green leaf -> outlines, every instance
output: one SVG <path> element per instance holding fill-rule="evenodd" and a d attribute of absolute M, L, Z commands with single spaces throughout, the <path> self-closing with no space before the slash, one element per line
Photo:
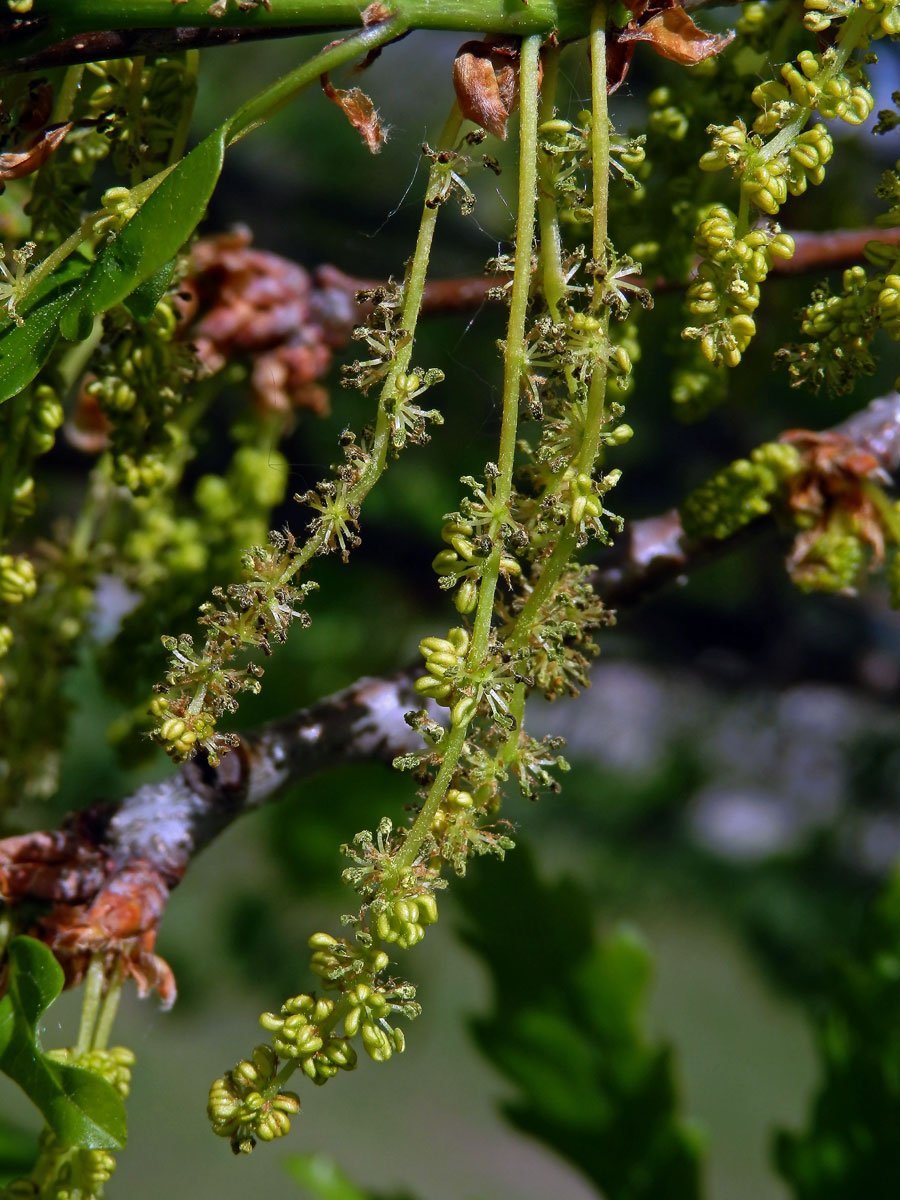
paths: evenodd
<path fill-rule="evenodd" d="M 806 1130 L 799 1132 L 778 1131 L 773 1144 L 774 1164 L 796 1200 L 853 1200 L 857 1197 L 894 1197 L 900 1194 L 900 959 L 900 874 L 898 870 L 864 918 L 855 955 L 844 952 L 835 954 L 821 991 L 811 1004 L 822 1081 L 811 1104 Z"/>
<path fill-rule="evenodd" d="M 38 1151 L 36 1136 L 23 1130 L 5 1120 L 0 1123 L 0 1184 L 4 1184 L 28 1174 L 34 1165 Z"/>
<path fill-rule="evenodd" d="M 115 237 L 108 241 L 98 255 L 77 296 L 63 317 L 61 327 L 62 335 L 72 341 L 82 340 L 87 335 L 94 317 L 120 303 L 141 284 L 162 270 L 183 246 L 203 217 L 222 168 L 226 138 L 229 127 L 227 123 L 211 133 L 177 164 Z"/>
<path fill-rule="evenodd" d="M 138 321 L 145 322 L 151 318 L 168 287 L 174 272 L 175 260 L 172 259 L 137 287 L 131 295 L 124 302 L 125 309 Z"/>
<path fill-rule="evenodd" d="M 32 381 L 47 361 L 59 337 L 61 317 L 78 289 L 78 283 L 71 282 L 61 286 L 29 311 L 22 326 L 13 325 L 0 335 L 0 403 L 17 394 Z"/>
<path fill-rule="evenodd" d="M 290 1176 L 316 1200 L 416 1200 L 410 1193 L 394 1193 L 390 1195 L 369 1193 L 364 1193 L 348 1180 L 331 1158 L 318 1153 L 302 1155 L 292 1155 L 285 1160 L 285 1166 Z"/>
<path fill-rule="evenodd" d="M 489 1059 L 518 1089 L 505 1111 L 515 1125 L 548 1144 L 582 1170 L 609 1200 L 698 1200 L 701 1194 L 702 1141 L 696 1129 L 681 1117 L 678 1087 L 669 1048 L 652 1042 L 644 1030 L 652 961 L 644 943 L 631 929 L 617 929 L 598 943 L 593 936 L 590 898 L 569 879 L 551 885 L 540 880 L 527 853 L 521 847 L 503 863 L 504 887 L 498 889 L 488 868 L 469 873 L 458 895 L 468 919 L 463 938 L 480 954 L 491 974 L 497 996 L 493 1014 L 473 1024 L 477 1042 Z M 544 954 L 546 966 L 534 968 L 537 947 Z"/>
<path fill-rule="evenodd" d="M 55 1062 L 45 1055 L 39 1044 L 37 1027 L 47 1010 L 63 989 L 63 972 L 50 950 L 40 941 L 27 937 L 16 937 L 9 946 L 9 990 L 0 1004 L 0 1070 L 18 1084 L 43 1115 L 53 1133 L 62 1144 L 87 1149 L 122 1149 L 127 1137 L 125 1109 L 121 1097 L 112 1085 L 85 1069 Z"/>

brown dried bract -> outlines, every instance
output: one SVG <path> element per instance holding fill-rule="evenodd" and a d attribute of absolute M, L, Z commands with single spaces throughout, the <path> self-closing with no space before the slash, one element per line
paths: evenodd
<path fill-rule="evenodd" d="M 453 82 L 459 104 L 465 117 L 502 140 L 506 138 L 508 119 L 518 105 L 519 73 L 519 52 L 517 43 L 498 41 L 470 41 L 461 46 L 454 61 Z"/>
<path fill-rule="evenodd" d="M 379 115 L 370 97 L 360 89 L 355 87 L 347 90 L 336 89 L 331 83 L 326 73 L 321 76 L 321 85 L 326 96 L 341 108 L 351 125 L 359 131 L 371 153 L 380 153 L 386 137 Z"/>
<path fill-rule="evenodd" d="M 671 0 L 626 0 L 626 5 L 632 13 L 632 18 L 624 28 L 609 30 L 607 42 L 607 68 L 608 90 L 611 94 L 621 85 L 629 70 L 635 43 L 645 41 L 661 56 L 685 66 L 692 66 L 723 51 L 735 37 L 733 31 L 723 34 L 711 34 L 699 28 L 682 6 Z"/>
<path fill-rule="evenodd" d="M 165 1008 L 171 1008 L 178 992 L 170 966 L 154 952 L 157 931 L 174 879 L 166 880 L 154 865 L 137 859 L 119 866 L 103 847 L 105 821 L 102 813 L 89 811 L 78 815 L 61 831 L 34 833 L 0 840 L 0 895 L 15 917 L 17 903 L 27 902 L 24 913 L 43 902 L 52 905 L 44 914 L 26 920 L 22 931 L 41 939 L 52 949 L 64 969 L 67 986 L 74 986 L 82 979 L 93 955 L 103 954 L 110 970 L 117 962 L 125 974 L 135 979 L 140 996 L 156 989 Z"/>
<path fill-rule="evenodd" d="M 793 445 L 802 455 L 803 469 L 788 479 L 788 507 L 810 524 L 795 540 L 789 563 L 793 570 L 800 566 L 838 513 L 846 516 L 851 526 L 870 549 L 876 565 L 884 560 L 885 544 L 882 517 L 871 493 L 871 485 L 889 483 L 889 477 L 877 457 L 844 434 L 828 431 L 819 433 L 806 430 L 789 430 L 780 436 L 779 441 Z"/>
<path fill-rule="evenodd" d="M 376 0 L 368 5 L 361 15 L 362 25 L 366 27 L 389 19 L 393 14 L 389 6 Z"/>
<path fill-rule="evenodd" d="M 5 182 L 23 177 L 39 169 L 59 146 L 72 128 L 72 122 L 48 127 L 35 139 L 30 139 L 24 147 L 0 154 L 0 181 Z"/>
<path fill-rule="evenodd" d="M 286 411 L 293 408 L 307 408 L 321 414 L 328 411 L 327 395 L 317 383 L 330 366 L 333 346 L 345 343 L 348 331 L 329 331 L 322 327 L 310 278 L 301 266 L 272 253 L 251 248 L 249 231 L 242 230 L 199 241 L 192 251 L 190 271 L 182 286 L 186 337 L 193 342 L 200 361 L 208 374 L 216 373 L 235 357 L 251 358 L 251 384 L 255 401 L 267 411 Z"/>

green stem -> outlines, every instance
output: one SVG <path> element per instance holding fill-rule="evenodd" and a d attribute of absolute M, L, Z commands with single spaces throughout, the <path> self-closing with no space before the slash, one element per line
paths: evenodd
<path fill-rule="evenodd" d="M 167 165 L 172 166 L 184 155 L 197 93 L 199 66 L 199 50 L 188 50 L 185 54 L 183 81 L 184 101 L 178 123 L 174 132 Z"/>
<path fill-rule="evenodd" d="M 361 504 L 377 482 L 385 468 L 390 444 L 391 420 L 397 378 L 407 373 L 410 365 L 433 239 L 440 206 L 425 203 L 423 209 L 415 250 L 409 264 L 404 285 L 404 299 L 401 315 L 401 326 L 409 335 L 408 341 L 398 351 L 381 390 L 370 456 L 357 481 L 346 493 L 347 506 Z M 313 558 L 328 536 L 328 530 L 320 529 L 293 558 L 282 582 L 287 582 Z M 449 149 L 456 143 L 463 120 L 459 105 L 455 102 L 439 138 L 439 147 Z M 432 166 L 426 191 L 427 198 L 439 191 L 442 179 L 450 169 L 450 165 L 436 161 Z"/>
<path fill-rule="evenodd" d="M 601 2 L 596 5 L 591 21 L 590 35 L 592 114 L 592 224 L 593 258 L 598 263 L 605 261 L 608 235 L 608 213 L 610 138 L 606 65 L 606 33 L 607 11 L 606 4 Z M 599 293 L 595 287 L 593 307 L 599 307 Z"/>
<path fill-rule="evenodd" d="M 539 271 L 545 300 L 553 322 L 559 322 L 562 306 L 565 300 L 567 287 L 562 265 L 562 246 L 555 191 L 552 181 L 553 161 L 550 155 L 538 153 L 539 186 L 537 204 L 539 232 Z M 560 53 L 558 47 L 547 47 L 543 56 L 543 76 L 538 120 L 541 125 L 553 119 L 558 85 Z"/>
<path fill-rule="evenodd" d="M 413 866 L 430 831 L 435 817 L 455 774 L 466 737 L 467 722 L 452 727 L 443 745 L 443 761 L 427 797 L 415 821 L 394 860 L 395 875 L 399 877 Z"/>
<path fill-rule="evenodd" d="M 73 35 L 102 30 L 130 30 L 187 27 L 213 28 L 225 26 L 249 30 L 314 30 L 358 27 L 370 0 L 279 0 L 269 8 L 261 6 L 242 12 L 232 0 L 225 19 L 211 15 L 209 0 L 187 0 L 175 6 L 168 0 L 62 0 L 35 0 L 31 17 L 38 18 L 40 32 L 29 39 L 19 34 L 12 48 L 20 56 L 25 49 L 32 52 L 36 47 L 51 45 Z M 440 0 L 395 0 L 393 6 L 413 28 L 450 30 L 474 33 L 488 32 L 522 36 L 536 33 L 547 37 L 556 30 L 562 40 L 585 35 L 592 0 Z"/>
<path fill-rule="evenodd" d="M 127 110 L 126 117 L 128 125 L 132 130 L 140 130 L 141 124 L 141 112 L 143 97 L 143 74 L 145 62 L 143 55 L 133 57 L 129 79 L 126 102 Z M 130 174 L 130 183 L 133 188 L 141 182 L 142 175 L 140 155 L 132 162 Z"/>
<path fill-rule="evenodd" d="M 591 26 L 591 86 L 593 107 L 591 141 L 593 218 L 592 222 L 592 252 L 595 262 L 603 263 L 607 255 L 610 146 L 606 65 L 606 5 L 601 3 L 596 6 Z M 555 592 L 559 579 L 577 548 L 578 530 L 570 521 L 544 565 L 540 575 L 506 639 L 506 647 L 513 653 L 525 645 L 532 627 L 539 620 L 542 609 Z M 606 363 L 600 359 L 593 366 L 586 408 L 583 437 L 575 466 L 578 473 L 591 474 L 600 444 L 600 436 L 606 417 L 605 402 L 608 373 Z M 602 301 L 602 287 L 595 282 L 591 307 L 597 311 Z M 600 315 L 603 336 L 608 335 L 609 312 L 605 306 Z"/>
<path fill-rule="evenodd" d="M 538 84 L 540 37 L 525 38 L 521 46 L 520 78 L 519 171 L 515 239 L 514 273 L 506 338 L 504 346 L 504 377 L 498 466 L 499 474 L 494 487 L 495 508 L 488 535 L 496 542 L 483 568 L 467 663 L 470 669 L 480 668 L 487 653 L 496 587 L 498 582 L 503 545 L 499 537 L 500 528 L 507 518 L 512 488 L 520 392 L 526 366 L 525 327 L 531 283 L 537 179 Z"/>
<path fill-rule="evenodd" d="M 56 96 L 51 116 L 51 124 L 65 123 L 71 115 L 85 69 L 84 65 L 76 65 L 68 68 L 65 73 L 62 84 Z"/>
<path fill-rule="evenodd" d="M 90 1048 L 94 1050 L 106 1050 L 109 1044 L 123 989 L 124 972 L 121 962 L 117 962 L 107 985 L 106 993 L 99 1013 Z"/>
<path fill-rule="evenodd" d="M 494 599 L 503 547 L 498 538 L 499 530 L 507 514 L 512 485 L 520 387 L 525 364 L 524 332 L 531 277 L 537 179 L 538 74 L 541 38 L 535 35 L 522 41 L 520 62 L 520 101 L 519 172 L 516 225 L 515 269 L 504 355 L 503 405 L 498 463 L 500 473 L 495 484 L 495 514 L 490 527 L 490 534 L 496 543 L 487 560 L 482 574 L 467 663 L 470 670 L 480 669 L 487 653 Z M 469 721 L 463 721 L 451 727 L 442 745 L 443 760 L 424 803 L 394 862 L 397 874 L 401 874 L 414 864 L 430 832 L 435 816 L 455 774 L 466 737 Z"/>
<path fill-rule="evenodd" d="M 91 957 L 84 984 L 81 1018 L 75 1050 L 76 1057 L 81 1057 L 91 1049 L 93 1043 L 104 985 L 104 964 L 102 954 L 95 953 Z"/>

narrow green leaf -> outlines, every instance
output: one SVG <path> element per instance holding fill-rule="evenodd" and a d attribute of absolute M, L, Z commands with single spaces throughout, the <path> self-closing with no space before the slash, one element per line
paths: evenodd
<path fill-rule="evenodd" d="M 9 991 L 0 1003 L 0 1070 L 17 1083 L 42 1114 L 57 1139 L 65 1145 L 89 1149 L 122 1149 L 127 1137 L 125 1108 L 121 1097 L 112 1085 L 85 1069 L 58 1063 L 47 1057 L 40 1046 L 37 1028 L 46 1011 L 62 991 L 64 980 L 63 972 L 50 950 L 42 942 L 26 937 L 18 937 L 11 942 L 9 950 Z"/>
<path fill-rule="evenodd" d="M 222 168 L 226 136 L 229 127 L 227 123 L 215 130 L 178 163 L 118 234 L 106 243 L 61 322 L 62 335 L 72 341 L 82 340 L 96 315 L 105 312 L 128 297 L 138 286 L 161 270 L 178 252 L 191 235 L 203 216 Z"/>
<path fill-rule="evenodd" d="M 146 322 L 152 317 L 173 276 L 175 264 L 174 258 L 137 287 L 131 295 L 124 302 L 124 306 L 137 321 Z"/>
<path fill-rule="evenodd" d="M 80 285 L 70 282 L 49 295 L 29 311 L 23 325 L 9 327 L 0 337 L 0 403 L 17 394 L 31 382 L 47 361 L 59 337 L 61 317 Z"/>

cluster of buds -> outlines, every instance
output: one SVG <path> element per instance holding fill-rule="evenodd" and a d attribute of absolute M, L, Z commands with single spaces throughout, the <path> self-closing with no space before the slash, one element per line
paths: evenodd
<path fill-rule="evenodd" d="M 311 581 L 297 587 L 288 581 L 293 565 L 295 543 L 289 534 L 270 534 L 271 547 L 254 547 L 242 557 L 246 582 L 212 590 L 221 607 L 209 602 L 201 606 L 201 621 L 209 630 L 201 651 L 195 650 L 191 635 L 163 636 L 163 646 L 170 652 L 169 669 L 149 709 L 156 722 L 151 736 L 178 762 L 204 748 L 214 766 L 220 754 L 235 745 L 234 735 L 217 733 L 216 724 L 222 713 L 236 711 L 238 692 L 258 694 L 263 668 L 251 660 L 245 667 L 226 666 L 241 649 L 254 648 L 270 654 L 272 642 L 285 642 L 288 629 L 295 620 L 307 628 L 311 618 L 299 605 L 316 585 Z"/>
<path fill-rule="evenodd" d="M 689 286 L 686 297 L 690 312 L 703 320 L 703 325 L 686 327 L 681 336 L 699 342 L 704 358 L 714 365 L 737 366 L 757 329 L 753 315 L 760 301 L 760 286 L 768 274 L 774 258 L 790 258 L 794 251 L 794 239 L 776 228 L 752 230 L 739 239 L 736 235 L 737 217 L 726 208 L 716 205 L 698 226 L 695 243 L 701 257 L 695 280 Z"/>
<path fill-rule="evenodd" d="M 736 460 L 687 496 L 681 507 L 682 526 L 689 537 L 725 539 L 747 524 L 771 511 L 773 498 L 784 481 L 801 469 L 801 457 L 794 447 L 781 443 L 766 443 L 753 451 L 749 459 Z"/>
<path fill-rule="evenodd" d="M 113 480 L 133 493 L 146 494 L 176 482 L 185 457 L 182 451 L 186 436 L 178 420 L 189 383 L 196 377 L 197 365 L 194 356 L 177 337 L 177 315 L 173 295 L 163 297 L 149 321 L 135 321 L 124 308 L 114 309 L 104 320 L 104 339 L 91 358 L 67 432 L 68 440 L 87 453 L 109 449 Z"/>
<path fill-rule="evenodd" d="M 328 998 L 318 998 L 305 993 L 285 1000 L 279 1015 L 268 1011 L 260 1016 L 260 1025 L 271 1033 L 273 1050 L 282 1058 L 296 1060 L 307 1077 L 316 1084 L 323 1084 L 340 1070 L 353 1070 L 357 1063 L 356 1053 L 345 1038 L 333 1036 L 331 1031 L 335 1022 L 335 1002 Z"/>
<path fill-rule="evenodd" d="M 900 294 L 894 283 L 900 283 L 900 277 L 890 271 L 870 275 L 862 265 L 856 265 L 843 271 L 841 292 L 833 295 L 826 284 L 814 290 L 809 303 L 802 312 L 801 331 L 809 341 L 777 352 L 779 360 L 786 362 L 794 385 L 807 384 L 817 389 L 824 383 L 830 391 L 839 394 L 850 390 L 858 376 L 871 373 L 875 366 L 870 344 L 876 329 L 883 327 L 895 340 L 900 334 Z M 885 247 L 887 259 L 893 266 L 896 262 L 896 250 Z M 877 245 L 870 242 L 866 252 Z"/>
<path fill-rule="evenodd" d="M 192 100 L 195 84 L 188 74 L 183 57 L 154 56 L 146 59 L 123 58 L 88 64 L 86 71 L 99 79 L 86 107 L 90 116 L 100 122 L 105 132 L 115 131 L 115 137 L 110 139 L 113 165 L 117 173 L 127 177 L 140 168 L 142 177 L 148 177 L 167 166 L 184 106 Z"/>
<path fill-rule="evenodd" d="M 354 1036 L 358 1031 L 365 1051 L 374 1062 L 387 1062 L 394 1052 L 401 1053 L 405 1050 L 405 1036 L 402 1030 L 389 1024 L 387 1019 L 392 1007 L 384 993 L 362 982 L 345 994 L 349 1007 L 344 1024 L 346 1036 Z"/>
<path fill-rule="evenodd" d="M 682 142 L 687 135 L 690 127 L 689 117 L 683 109 L 674 104 L 671 90 L 667 87 L 658 87 L 649 94 L 647 101 L 649 110 L 648 119 L 648 127 L 651 132 L 674 142 Z"/>
<path fill-rule="evenodd" d="M 419 644 L 419 651 L 424 656 L 427 674 L 418 678 L 413 686 L 418 694 L 432 699 L 442 706 L 450 707 L 458 693 L 457 681 L 464 668 L 470 640 L 468 632 L 459 626 L 450 630 L 446 638 L 434 637 L 423 638 Z"/>
<path fill-rule="evenodd" d="M 589 384 L 594 369 L 599 362 L 605 362 L 609 376 L 615 377 L 628 375 L 633 367 L 626 345 L 612 343 L 601 318 L 591 313 L 573 312 L 567 324 L 565 334 L 565 344 L 562 354 L 563 362 L 572 369 L 577 379 L 584 385 Z"/>
<path fill-rule="evenodd" d="M 24 555 L 0 555 L 0 602 L 12 605 L 21 603 L 34 596 L 37 589 L 37 580 L 34 566 L 31 560 Z"/>
<path fill-rule="evenodd" d="M 801 591 L 853 595 L 866 566 L 867 552 L 864 541 L 850 523 L 835 519 L 813 539 L 799 537 L 787 562 L 788 571 L 792 581 Z"/>
<path fill-rule="evenodd" d="M 257 1140 L 271 1141 L 288 1133 L 290 1129 L 290 1118 L 300 1112 L 300 1099 L 295 1093 L 279 1091 L 275 1082 L 279 1061 L 271 1046 L 263 1044 L 256 1047 L 249 1060 L 244 1060 L 212 1084 L 208 1100 L 207 1112 L 214 1134 L 229 1138 L 234 1154 L 250 1154 Z"/>
<path fill-rule="evenodd" d="M 435 923 L 438 918 L 437 900 L 432 892 L 426 888 L 416 893 L 397 896 L 380 896 L 372 902 L 371 911 L 374 918 L 374 932 L 380 941 L 396 945 L 401 949 L 407 949 L 424 939 L 425 927 Z"/>
<path fill-rule="evenodd" d="M 539 145 L 539 164 L 542 186 L 557 197 L 561 221 L 571 224 L 582 224 L 590 221 L 590 210 L 583 172 L 589 162 L 590 150 L 590 130 L 582 124 L 576 125 L 566 119 L 554 118 L 541 124 L 538 129 Z M 584 114 L 579 114 L 580 121 Z"/>
<path fill-rule="evenodd" d="M 812 32 L 821 33 L 828 29 L 832 22 L 844 19 L 857 7 L 861 7 L 877 17 L 877 22 L 868 30 L 869 36 L 875 39 L 885 36 L 896 36 L 900 31 L 900 7 L 895 0 L 803 0 L 806 11 L 803 24 Z"/>
<path fill-rule="evenodd" d="M 115 1158 L 106 1150 L 76 1148 L 58 1141 L 46 1128 L 39 1137 L 39 1156 L 31 1177 L 12 1180 L 2 1190 L 3 1200 L 37 1200 L 51 1195 L 55 1200 L 102 1200 L 105 1185 L 111 1178 L 116 1168 Z"/>
<path fill-rule="evenodd" d="M 467 520 L 460 514 L 455 514 L 442 526 L 441 535 L 448 548 L 440 551 L 433 560 L 432 567 L 441 578 L 441 585 L 450 588 L 460 585 L 454 597 L 455 606 L 460 613 L 470 613 L 477 605 L 478 583 L 486 558 L 491 553 L 492 540 L 480 531 L 474 522 Z M 517 560 L 509 554 L 501 553 L 500 570 L 506 576 L 521 574 L 521 567 Z"/>
<path fill-rule="evenodd" d="M 55 1061 L 79 1067 L 92 1072 L 114 1087 L 124 1100 L 130 1094 L 131 1070 L 135 1061 L 135 1055 L 129 1048 L 120 1046 L 102 1050 L 90 1050 L 78 1056 L 72 1047 L 47 1051 L 47 1056 Z"/>

